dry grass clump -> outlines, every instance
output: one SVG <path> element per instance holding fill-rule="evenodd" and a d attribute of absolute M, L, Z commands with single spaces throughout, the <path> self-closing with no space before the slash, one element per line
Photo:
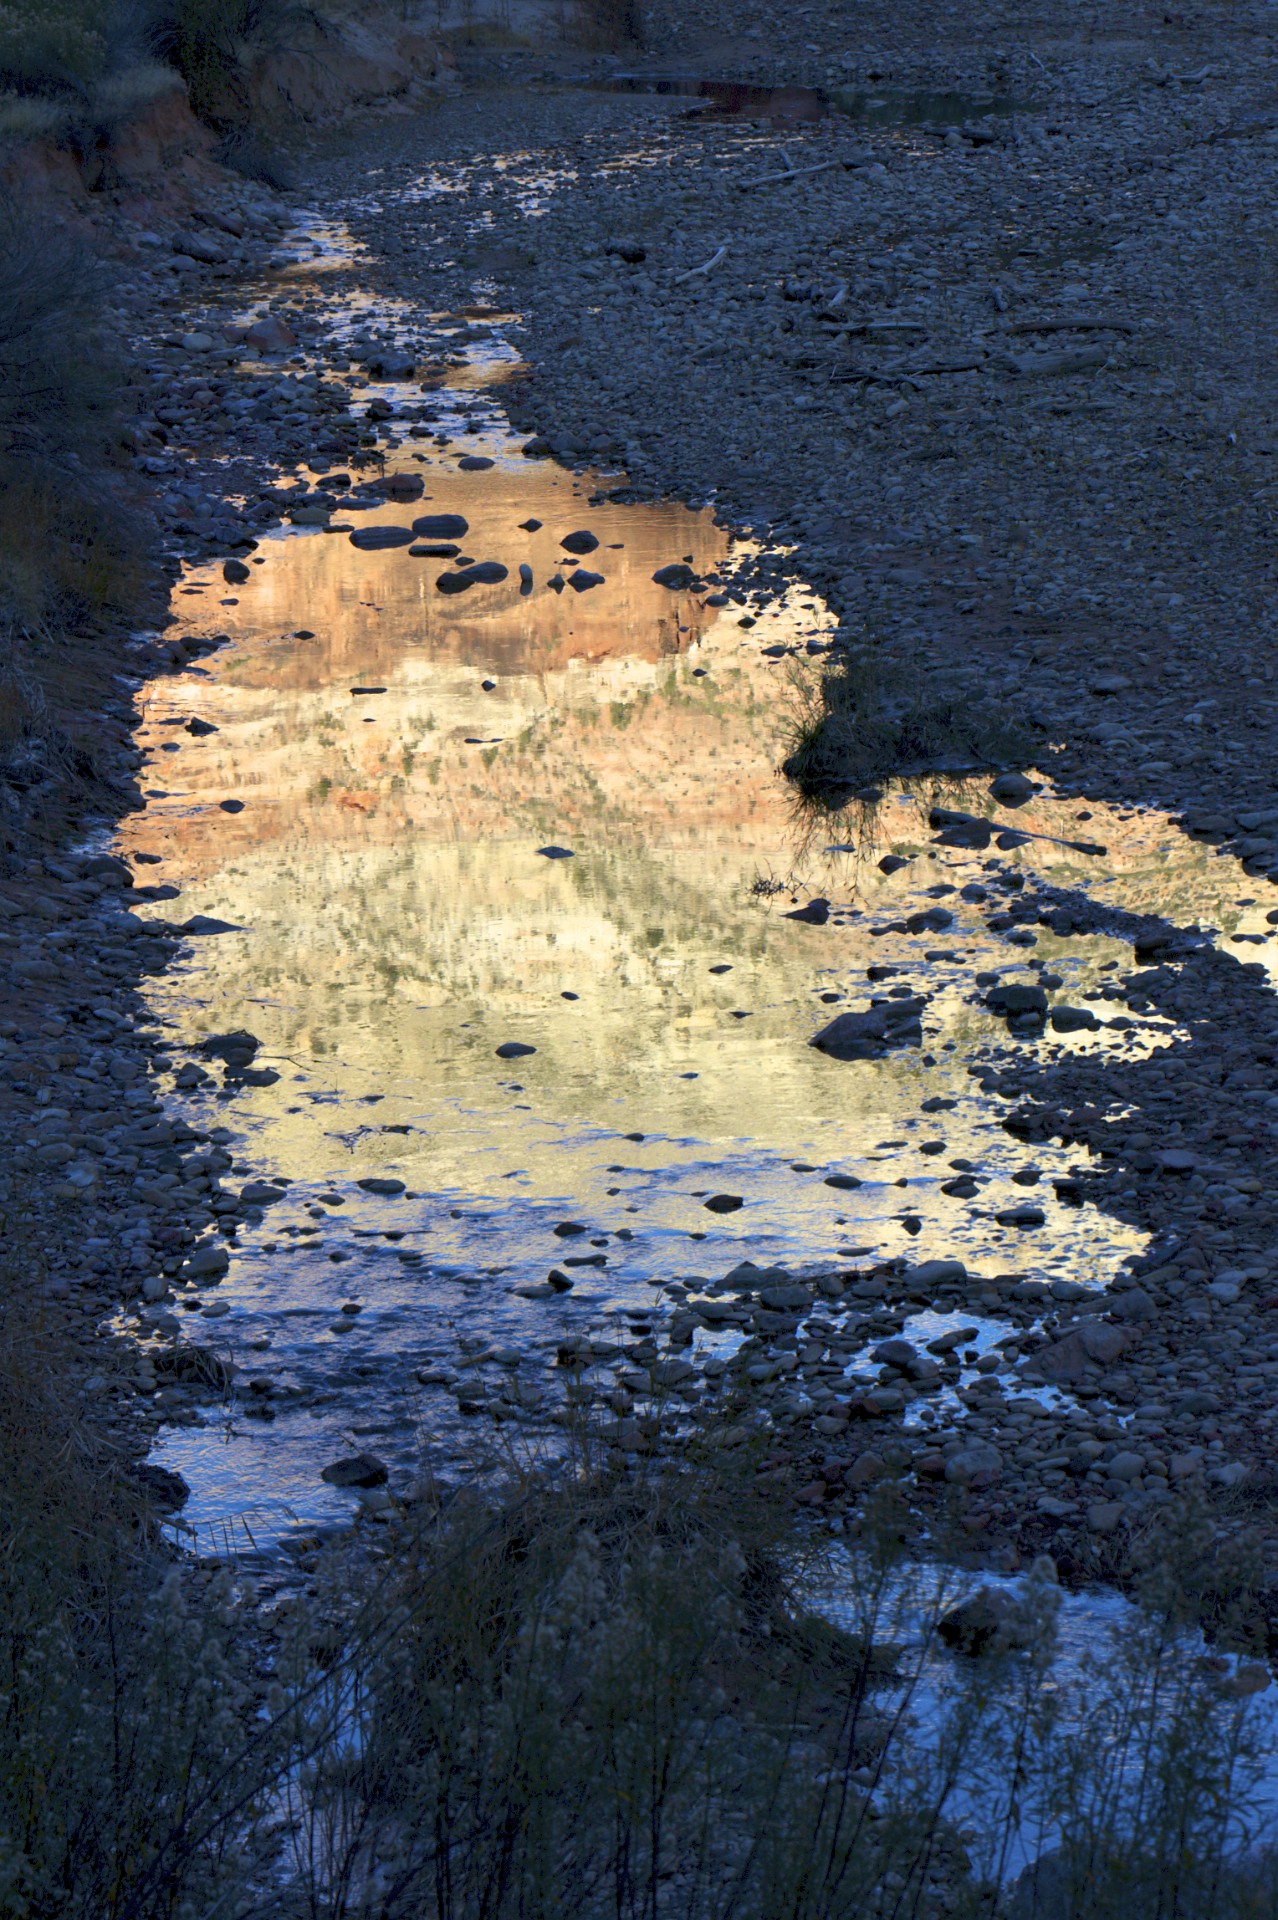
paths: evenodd
<path fill-rule="evenodd" d="M 281 1915 L 340 1920 L 994 1920 L 1274 1920 L 1274 1877 L 1246 1848 L 1263 1731 L 1249 1697 L 1157 1603 L 1127 1614 L 1088 1660 L 1063 1677 L 1058 1662 L 1059 1595 L 1048 1561 L 1021 1582 L 1009 1633 L 979 1660 L 943 1652 L 936 1628 L 957 1593 L 949 1574 L 905 1562 L 889 1495 L 851 1551 L 801 1540 L 718 1464 L 565 1470 L 484 1497 L 418 1498 L 388 1528 L 358 1527 L 269 1620 L 234 1602 L 229 1584 L 163 1570 L 108 1469 L 78 1432 L 56 1350 L 24 1324 L 14 1340 L 0 1324 L 0 1494 L 13 1545 L 0 1590 L 0 1909 L 40 1920 Z"/>
<path fill-rule="evenodd" d="M 818 667 L 796 666 L 792 675 L 793 704 L 789 750 L 781 766 L 804 800 L 829 811 L 843 806 L 855 792 L 893 778 L 915 779 L 934 772 L 951 774 L 1024 764 L 1033 751 L 1029 729 L 997 701 L 978 700 L 906 666 L 890 666 L 869 642 L 845 644 Z"/>
<path fill-rule="evenodd" d="M 112 23 L 107 9 L 88 0 L 7 0 L 0 8 L 0 86 L 22 94 L 43 96 L 77 93 L 83 96 L 109 65 L 109 36 Z"/>
<path fill-rule="evenodd" d="M 148 18 L 148 41 L 155 54 L 174 68 L 182 78 L 195 114 L 222 132 L 245 123 L 250 107 L 244 81 L 244 54 L 246 47 L 284 29 L 291 11 L 287 0 L 151 0 Z"/>
<path fill-rule="evenodd" d="M 567 21 L 568 34 L 580 44 L 590 49 L 603 51 L 638 50 L 645 46 L 645 24 L 642 0 L 570 0 Z"/>
<path fill-rule="evenodd" d="M 78 710 L 95 703 L 110 665 L 97 659 L 102 623 L 135 612 L 147 586 L 146 538 L 123 503 L 108 464 L 121 396 L 120 370 L 100 324 L 102 282 L 98 268 L 78 243 L 10 207 L 0 207 L 0 763 L 7 786 L 23 790 L 50 774 L 80 778 L 92 769 L 71 742 Z"/>
<path fill-rule="evenodd" d="M 84 149 L 109 136 L 129 116 L 181 80 L 196 114 L 221 130 L 247 118 L 247 96 L 243 79 L 245 54 L 300 13 L 293 0 L 0 0 L 0 135 L 13 140 L 43 136 Z"/>

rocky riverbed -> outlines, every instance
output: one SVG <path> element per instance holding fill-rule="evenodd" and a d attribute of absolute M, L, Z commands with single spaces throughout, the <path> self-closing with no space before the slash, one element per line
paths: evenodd
<path fill-rule="evenodd" d="M 813 10 L 798 29 L 764 13 L 733 47 L 666 45 L 728 78 L 824 88 L 829 110 L 795 124 L 690 109 L 687 98 L 574 84 L 525 55 L 486 56 L 464 93 L 424 115 L 342 132 L 311 158 L 294 204 L 242 183 L 165 224 L 119 226 L 119 323 L 139 344 L 134 458 L 166 521 L 178 619 L 132 655 L 146 710 L 144 801 L 117 847 L 13 860 L 6 886 L 3 1117 L 10 1148 L 9 1236 L 53 1311 L 116 1336 L 86 1353 L 80 1390 L 128 1451 L 162 1427 L 167 1458 L 216 1478 L 217 1435 L 336 1407 L 329 1440 L 371 1515 L 414 1491 L 416 1438 L 447 1397 L 453 1466 L 488 1458 L 492 1425 L 552 1432 L 588 1414 L 623 1453 L 706 1436 L 840 1526 L 885 1482 L 927 1523 L 943 1503 L 972 1552 L 1008 1570 L 1044 1546 L 1077 1575 L 1120 1570 L 1131 1534 L 1189 1501 L 1272 1545 L 1278 1260 L 1269 1198 L 1278 1029 L 1267 963 L 1278 807 L 1270 779 L 1269 329 L 1252 259 L 1275 150 L 1253 31 L 1241 15 L 1205 59 L 1188 25 L 1064 47 L 1041 28 L 955 45 L 950 25 L 877 58 Z M 668 1243 L 599 1289 L 595 1261 L 618 1262 L 619 1219 L 566 1220 L 598 1243 L 584 1271 L 547 1243 L 487 1260 L 513 1287 L 497 1313 L 458 1278 L 475 1255 L 460 1229 L 405 1208 L 430 1188 L 389 1166 L 386 1134 L 364 1170 L 287 1166 L 277 1121 L 285 1037 L 233 1003 L 217 976 L 253 896 L 222 871 L 257 778 L 236 686 L 287 686 L 320 621 L 283 561 L 297 546 L 346 556 L 346 600 L 378 609 L 349 564 L 438 575 L 495 557 L 497 613 L 459 663 L 474 677 L 521 596 L 612 608 L 606 551 L 560 555 L 405 553 L 415 520 L 551 459 L 583 471 L 572 517 L 641 515 L 667 496 L 714 511 L 687 533 L 694 561 L 669 598 L 684 701 L 741 672 L 764 678 L 790 666 L 870 636 L 892 666 L 961 699 L 993 692 L 1034 738 L 1032 781 L 901 795 L 819 825 L 835 853 L 795 850 L 758 907 L 768 953 L 800 953 L 825 1017 L 857 1016 L 821 1049 L 787 973 L 758 970 L 759 1004 L 713 1008 L 722 1023 L 779 1007 L 766 1058 L 815 1060 L 824 1099 L 880 1111 L 890 1070 L 905 1076 L 889 1140 L 847 1121 L 819 1158 L 798 1119 L 777 1129 L 755 1191 L 701 1192 L 709 1223 L 655 1221 L 652 1233 L 719 1237 L 688 1261 Z M 422 1309 L 397 1298 L 380 1333 L 357 1288 L 324 1308 L 371 1329 L 362 1361 L 267 1364 L 281 1291 L 307 1310 L 321 1256 L 297 1199 L 329 1221 L 340 1201 L 373 1210 L 322 1255 L 440 1264 L 448 1324 L 415 1349 Z M 382 1390 L 378 1343 L 402 1362 L 414 1396 L 383 1425 L 350 1415 Z M 734 696 L 695 710 L 683 754 L 735 741 Z M 775 1183 L 783 1155 L 845 1218 L 797 1217 Z M 185 951 L 178 993 L 227 1012 L 217 1026 L 148 988 Z M 460 709 L 447 745 L 451 778 L 471 747 L 502 753 Z M 320 694 L 372 664 L 365 636 L 316 675 Z M 385 808 L 402 729 L 354 792 Z M 221 1511 L 256 1511 L 271 1449 Z M 781 758 L 743 744 L 732 777 L 748 784 Z M 889 1226 L 873 1156 L 909 1193 Z M 200 772 L 174 807 L 166 745 Z M 1145 835 L 1149 858 L 1113 864 L 1123 834 Z M 581 1196 L 562 1178 L 532 1195 L 544 1207 Z M 593 62 L 573 80 L 616 81 L 618 63 Z M 501 837 L 500 786 L 477 830 Z M 567 824 L 589 832 L 598 781 Z M 142 766 L 121 736 L 117 775 Z"/>

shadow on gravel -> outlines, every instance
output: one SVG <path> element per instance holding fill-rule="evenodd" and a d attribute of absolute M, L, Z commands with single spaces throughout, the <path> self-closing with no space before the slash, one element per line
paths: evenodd
<path fill-rule="evenodd" d="M 792 670 L 789 748 L 780 768 L 805 802 L 819 812 L 837 812 L 853 798 L 892 779 L 909 781 L 933 774 L 958 775 L 1023 766 L 1031 759 L 1035 745 L 1029 728 L 997 701 L 972 701 L 965 693 L 929 683 L 906 662 L 887 663 L 866 644 L 854 644 L 831 656 L 816 669 L 800 663 Z"/>

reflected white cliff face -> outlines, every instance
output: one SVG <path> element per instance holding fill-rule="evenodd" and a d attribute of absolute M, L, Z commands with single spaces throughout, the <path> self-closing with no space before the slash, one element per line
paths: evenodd
<path fill-rule="evenodd" d="M 342 1503 L 316 1473 L 335 1445 L 373 1435 L 388 1458 L 428 1437 L 435 1465 L 473 1466 L 476 1427 L 422 1381 L 466 1340 L 551 1349 L 566 1329 L 652 1309 L 653 1282 L 722 1272 L 740 1258 L 807 1266 L 864 1255 L 961 1256 L 973 1270 L 1107 1279 L 1138 1236 L 1037 1186 L 1046 1219 L 1034 1233 L 997 1223 L 1028 1157 L 968 1089 L 972 1049 L 1007 1042 L 1007 1030 L 974 1001 L 972 974 L 986 966 L 1026 980 L 1031 959 L 1062 977 L 1052 997 L 1071 1000 L 1131 950 L 1115 940 L 1040 938 L 1032 953 L 991 934 L 962 886 L 991 882 L 990 855 L 930 845 L 925 801 L 890 795 L 867 842 L 850 850 L 845 824 L 801 856 L 792 800 L 778 774 L 794 659 L 763 651 L 820 637 L 830 618 L 801 592 L 743 630 L 740 606 L 654 584 L 657 568 L 688 558 L 704 578 L 729 557 L 712 519 L 672 506 L 589 505 L 587 483 L 524 460 L 493 433 L 468 436 L 463 450 L 496 464 L 463 472 L 458 444 L 398 464 L 425 481 L 422 500 L 333 514 L 334 526 L 404 526 L 438 512 L 462 515 L 461 557 L 360 551 L 343 531 L 293 530 L 264 541 L 245 587 L 194 575 L 174 602 L 183 622 L 231 637 L 202 667 L 155 684 L 145 710 L 150 804 L 124 829 L 124 854 L 159 856 L 137 872 L 182 888 L 158 913 L 215 916 L 239 929 L 192 941 L 188 959 L 154 989 L 178 1041 L 247 1027 L 272 1085 L 173 1094 L 201 1126 L 228 1125 L 260 1172 L 288 1175 L 294 1190 L 237 1242 L 216 1329 L 241 1356 L 268 1348 L 282 1394 L 275 1423 L 175 1433 L 164 1455 L 193 1481 L 193 1520 L 272 1511 L 313 1518 Z M 1101 887 L 1118 905 L 1234 924 L 1239 873 L 1149 816 L 1117 817 L 1044 798 L 1016 812 L 1018 829 L 1105 843 L 1104 859 L 1038 839 L 997 858 L 1060 884 Z M 832 1015 L 896 987 L 927 993 L 923 1045 L 861 1063 L 833 1061 L 806 1043 Z M 453 597 L 435 583 L 465 557 L 500 562 L 508 577 Z M 1054 1044 L 1157 1046 L 1172 1034 L 1158 1023 Z M 944 930 L 882 933 L 884 922 L 938 904 L 954 916 Z M 554 1268 L 574 1283 L 550 1302 L 510 1292 Z M 784 917 L 815 893 L 833 902 L 824 926 Z M 975 1169 L 978 1193 L 944 1194 L 958 1159 Z M 604 577 L 585 592 L 552 588 L 579 566 Z M 1067 1168 L 1071 1155 L 1049 1146 L 1033 1154 L 1044 1176 Z M 574 558 L 561 538 L 584 529 L 599 545 Z M 402 1181 L 402 1193 L 375 1196 L 357 1181 Z M 891 848 L 907 861 L 889 876 L 876 863 Z M 733 1211 L 706 1210 L 717 1193 L 742 1202 Z"/>

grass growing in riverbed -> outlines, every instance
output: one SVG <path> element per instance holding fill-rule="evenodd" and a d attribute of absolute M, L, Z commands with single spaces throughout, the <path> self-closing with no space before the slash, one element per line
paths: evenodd
<path fill-rule="evenodd" d="M 1023 1882 L 1011 1911 L 1080 1920 L 1246 1919 L 1273 1911 L 1265 1877 L 1226 1864 L 1225 1840 L 1240 1841 L 1254 1741 L 1250 1703 L 1231 1694 L 1162 1611 L 1134 1615 L 1092 1668 L 1057 1685 L 1055 1585 L 1046 1567 L 1025 1582 L 1001 1650 L 977 1661 L 939 1653 L 935 1628 L 954 1592 L 948 1578 L 903 1564 L 889 1498 L 852 1553 L 796 1539 L 785 1516 L 762 1509 L 722 1466 L 665 1472 L 639 1467 L 516 1484 L 507 1496 L 416 1502 L 392 1528 L 366 1526 L 314 1563 L 308 1589 L 263 1619 L 223 1581 L 179 1578 L 119 1513 L 41 1581 L 41 1555 L 80 1531 L 82 1492 L 35 1476 L 34 1459 L 74 1459 L 75 1420 L 27 1332 L 0 1355 L 11 1412 L 0 1432 L 3 1495 L 45 1515 L 44 1542 L 29 1524 L 15 1530 L 0 1637 L 0 1909 L 44 1920 L 284 1914 L 334 1920 L 831 1920 L 991 1916 L 1021 1857 L 1050 1856 L 1035 1885 Z M 804 1604 L 817 1593 L 839 1618 L 833 1626 Z M 15 1569 L 25 1569 L 30 1598 L 13 1606 Z M 19 1439 L 33 1421 L 46 1444 L 34 1454 Z"/>
<path fill-rule="evenodd" d="M 950 686 L 907 662 L 889 663 L 869 637 L 856 643 L 846 641 L 816 666 L 796 665 L 792 671 L 788 751 L 781 768 L 805 802 L 825 812 L 839 809 L 858 791 L 895 778 L 917 778 L 936 772 L 949 774 L 1023 764 L 1033 754 L 1030 730 L 1004 707 Z"/>
<path fill-rule="evenodd" d="M 49 774 L 77 777 L 91 768 L 92 755 L 74 743 L 74 711 L 92 702 L 93 688 L 114 662 L 98 662 L 93 638 L 102 620 L 135 613 L 147 587 L 142 532 L 124 507 L 109 461 L 121 390 L 119 369 L 99 323 L 102 276 L 79 244 L 10 208 L 0 210 L 0 756 L 11 784 L 23 789 Z"/>

